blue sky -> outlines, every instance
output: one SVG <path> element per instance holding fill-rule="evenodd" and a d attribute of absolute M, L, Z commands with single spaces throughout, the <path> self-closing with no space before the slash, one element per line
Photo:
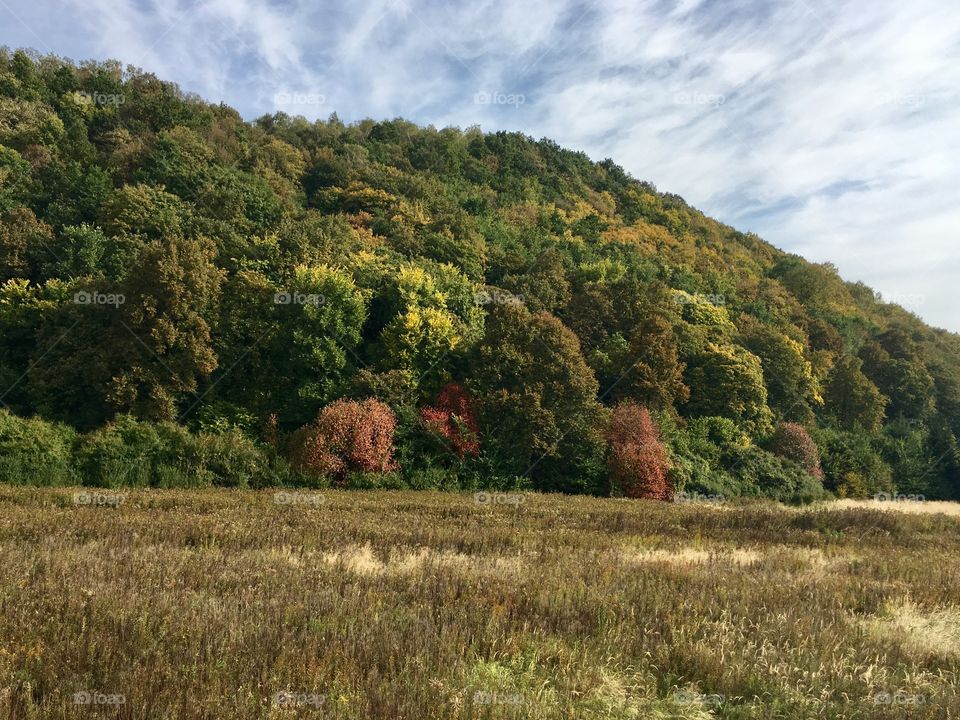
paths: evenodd
<path fill-rule="evenodd" d="M 0 44 L 51 52 L 77 60 L 115 58 L 156 73 L 209 100 L 227 102 L 249 118 L 277 110 L 314 118 L 337 112 L 341 119 L 404 117 L 421 124 L 517 130 L 618 162 L 635 176 L 681 196 L 709 214 L 812 260 L 834 262 L 847 279 L 862 280 L 937 326 L 960 331 L 960 313 L 955 311 L 960 275 L 960 151 L 960 4 L 954 0 L 857 0 L 840 4 L 823 0 L 707 0 L 487 1 L 356 0 L 340 3 L 285 0 L 0 0 Z"/>

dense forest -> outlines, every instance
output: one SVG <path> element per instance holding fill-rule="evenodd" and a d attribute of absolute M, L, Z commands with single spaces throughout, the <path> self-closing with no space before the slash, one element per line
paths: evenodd
<path fill-rule="evenodd" d="M 615 165 L 515 133 L 418 127 L 407 121 L 312 121 L 279 113 L 248 122 L 230 107 L 206 103 L 145 72 L 113 62 L 76 64 L 56 57 L 1 50 L 0 72 L 0 479 L 17 483 L 119 486 L 329 484 L 356 487 L 516 488 L 643 497 L 764 496 L 789 501 L 895 493 L 960 498 L 960 336 L 932 328 L 859 283 L 844 282 L 831 265 L 812 264 L 706 216 Z"/>

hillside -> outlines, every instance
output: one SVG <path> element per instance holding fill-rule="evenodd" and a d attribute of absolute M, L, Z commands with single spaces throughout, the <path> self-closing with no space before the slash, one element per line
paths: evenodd
<path fill-rule="evenodd" d="M 402 120 L 343 123 L 272 115 L 248 123 L 229 107 L 206 103 L 151 75 L 116 63 L 75 63 L 5 50 L 0 53 L 0 375 L 0 474 L 10 482 L 50 484 L 335 484 L 352 486 L 493 487 L 666 497 L 670 494 L 763 495 L 793 502 L 827 493 L 853 497 L 895 492 L 941 498 L 960 498 L 960 337 L 928 326 L 863 285 L 846 283 L 830 265 L 814 265 L 705 216 L 676 196 L 634 179 L 610 159 L 594 164 L 585 155 L 517 134 L 419 127 Z"/>

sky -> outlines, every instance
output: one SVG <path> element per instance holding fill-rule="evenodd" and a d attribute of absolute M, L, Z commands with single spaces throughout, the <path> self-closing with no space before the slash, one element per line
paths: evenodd
<path fill-rule="evenodd" d="M 313 119 L 336 112 L 342 121 L 403 117 L 423 125 L 519 130 L 536 138 L 547 137 L 598 160 L 610 157 L 637 178 L 680 196 L 713 217 L 816 262 L 833 262 L 846 280 L 861 280 L 934 325 L 960 332 L 960 312 L 955 311 L 960 281 L 960 19 L 957 0 L 678 0 L 671 2 L 640 0 L 353 0 L 339 3 L 302 0 L 0 0 L 0 46 L 32 48 L 77 60 L 114 58 L 147 70 L 213 102 L 225 101 L 249 119 L 279 110 Z"/>

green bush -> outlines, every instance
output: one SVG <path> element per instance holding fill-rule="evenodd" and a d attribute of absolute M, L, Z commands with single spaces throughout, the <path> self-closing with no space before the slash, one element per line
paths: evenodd
<path fill-rule="evenodd" d="M 213 484 L 228 487 L 247 487 L 251 485 L 262 486 L 269 484 L 269 462 L 267 457 L 255 441 L 236 429 L 230 429 L 217 433 L 201 432 L 196 438 L 197 452 L 203 472 L 211 478 Z"/>
<path fill-rule="evenodd" d="M 890 492 L 893 488 L 892 471 L 874 446 L 869 436 L 863 432 L 850 432 L 839 430 L 826 429 L 815 432 L 814 437 L 820 449 L 821 463 L 825 478 L 824 483 L 828 489 L 843 497 L 862 497 L 881 492 Z"/>
<path fill-rule="evenodd" d="M 828 497 L 821 482 L 793 462 L 777 456 L 756 446 L 750 446 L 733 451 L 727 459 L 727 470 L 740 480 L 743 495 L 765 497 L 787 503 L 808 503 Z"/>
<path fill-rule="evenodd" d="M 66 426 L 47 422 L 34 418 L 19 418 L 3 408 L 0 412 L 0 481 L 21 485 L 60 486 L 76 483 L 77 478 L 73 462 L 72 452 L 76 437 L 76 432 Z"/>
<path fill-rule="evenodd" d="M 744 489 L 738 479 L 726 471 L 723 465 L 724 458 L 737 449 L 745 447 L 749 440 L 731 419 L 717 417 L 703 417 L 690 420 L 682 427 L 666 414 L 659 414 L 658 418 L 664 438 L 668 444 L 671 462 L 670 481 L 675 493 L 683 492 L 714 496 L 733 497 L 744 493 Z"/>
<path fill-rule="evenodd" d="M 186 429 L 171 423 L 159 423 L 141 422 L 130 416 L 125 415 L 82 437 L 77 450 L 77 463 L 82 484 L 99 487 L 151 486 L 160 487 L 176 487 L 205 485 L 195 446 L 195 440 Z"/>
<path fill-rule="evenodd" d="M 159 441 L 152 427 L 138 422 L 130 416 L 121 416 L 115 421 L 83 437 L 79 444 L 77 455 L 77 463 L 83 484 L 98 487 L 145 486 L 150 484 L 153 460 Z"/>

